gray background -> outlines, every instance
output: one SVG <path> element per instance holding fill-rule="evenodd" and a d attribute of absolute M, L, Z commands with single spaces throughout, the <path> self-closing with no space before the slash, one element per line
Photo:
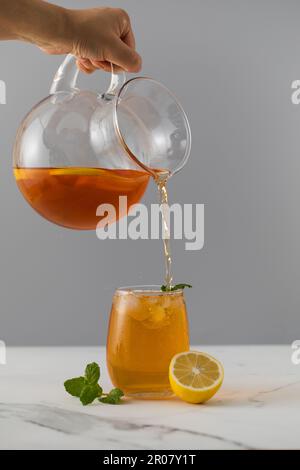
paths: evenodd
<path fill-rule="evenodd" d="M 105 3 L 126 8 L 131 15 L 139 50 L 144 60 L 143 73 L 162 81 L 179 97 L 190 119 L 193 138 L 192 154 L 186 168 L 170 182 L 171 202 L 205 203 L 205 248 L 198 252 L 185 252 L 182 240 L 173 243 L 175 277 L 177 281 L 191 282 L 194 288 L 187 293 L 192 343 L 265 343 L 290 342 L 300 336 L 299 303 L 300 241 L 300 107 L 291 104 L 291 81 L 300 78 L 300 1 L 176 0 L 118 0 Z M 163 274 L 161 241 L 99 241 L 93 232 L 79 232 L 62 229 L 40 218 L 25 202 L 16 187 L 11 168 L 12 147 L 17 126 L 25 113 L 48 92 L 51 80 L 62 57 L 46 56 L 34 46 L 13 42 L 1 42 L 0 47 L 0 78 L 7 82 L 7 106 L 0 105 L 1 152 L 0 179 L 0 254 L 0 337 L 10 345 L 79 345 L 104 343 L 112 294 L 116 286 L 143 283 L 161 283 Z M 92 77 L 84 78 L 81 84 L 104 90 L 109 79 L 102 71 Z M 64 6 L 77 8 L 100 5 L 97 1 L 73 1 L 58 2 Z M 157 202 L 153 184 L 147 194 L 146 201 Z"/>

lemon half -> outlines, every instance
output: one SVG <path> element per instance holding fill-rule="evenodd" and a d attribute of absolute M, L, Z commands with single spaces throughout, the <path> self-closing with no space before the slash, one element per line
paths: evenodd
<path fill-rule="evenodd" d="M 206 353 L 194 351 L 188 351 L 177 354 L 172 359 L 169 368 L 169 379 L 172 390 L 178 397 L 187 402 L 192 403 L 201 403 L 210 399 L 218 390 L 223 382 L 224 372 L 222 364 L 216 359 Z"/>

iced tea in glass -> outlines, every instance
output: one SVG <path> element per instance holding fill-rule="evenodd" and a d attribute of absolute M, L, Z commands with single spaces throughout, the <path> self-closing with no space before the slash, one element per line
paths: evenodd
<path fill-rule="evenodd" d="M 159 286 L 138 286 L 117 289 L 113 299 L 107 342 L 107 366 L 113 384 L 123 390 L 126 395 L 142 398 L 165 398 L 172 395 L 168 377 L 168 370 L 171 359 L 177 353 L 189 350 L 189 340 L 188 323 L 184 295 L 182 290 L 167 292 L 161 291 Z"/>

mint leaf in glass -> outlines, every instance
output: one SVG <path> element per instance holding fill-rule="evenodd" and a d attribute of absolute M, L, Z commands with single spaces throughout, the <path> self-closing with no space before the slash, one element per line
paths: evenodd
<path fill-rule="evenodd" d="M 181 284 L 177 284 L 168 288 L 166 285 L 162 285 L 161 287 L 161 291 L 165 292 L 169 292 L 179 290 L 183 290 L 185 287 L 192 288 L 192 285 L 184 283 L 179 283 Z"/>

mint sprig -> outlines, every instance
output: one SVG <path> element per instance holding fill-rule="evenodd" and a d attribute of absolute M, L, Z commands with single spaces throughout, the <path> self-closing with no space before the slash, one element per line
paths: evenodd
<path fill-rule="evenodd" d="M 182 283 L 169 287 L 165 286 L 167 285 L 162 285 L 161 287 L 161 291 L 165 292 L 169 292 L 179 290 L 183 290 L 185 287 L 192 288 L 192 285 L 183 283 Z"/>
<path fill-rule="evenodd" d="M 114 404 L 112 405 L 118 404 L 121 402 L 121 398 L 124 394 L 123 391 L 118 388 L 114 388 L 107 394 L 100 398 L 99 399 L 100 402 L 108 404 Z"/>
<path fill-rule="evenodd" d="M 83 376 L 73 378 L 65 381 L 64 385 L 66 392 L 75 397 L 78 397 L 83 405 L 85 406 L 93 402 L 97 397 L 102 403 L 115 404 L 120 404 L 121 398 L 124 394 L 120 389 L 116 388 L 111 390 L 108 394 L 104 394 L 102 388 L 98 382 L 100 378 L 100 366 L 94 362 L 87 365 L 85 371 L 85 375 Z"/>

